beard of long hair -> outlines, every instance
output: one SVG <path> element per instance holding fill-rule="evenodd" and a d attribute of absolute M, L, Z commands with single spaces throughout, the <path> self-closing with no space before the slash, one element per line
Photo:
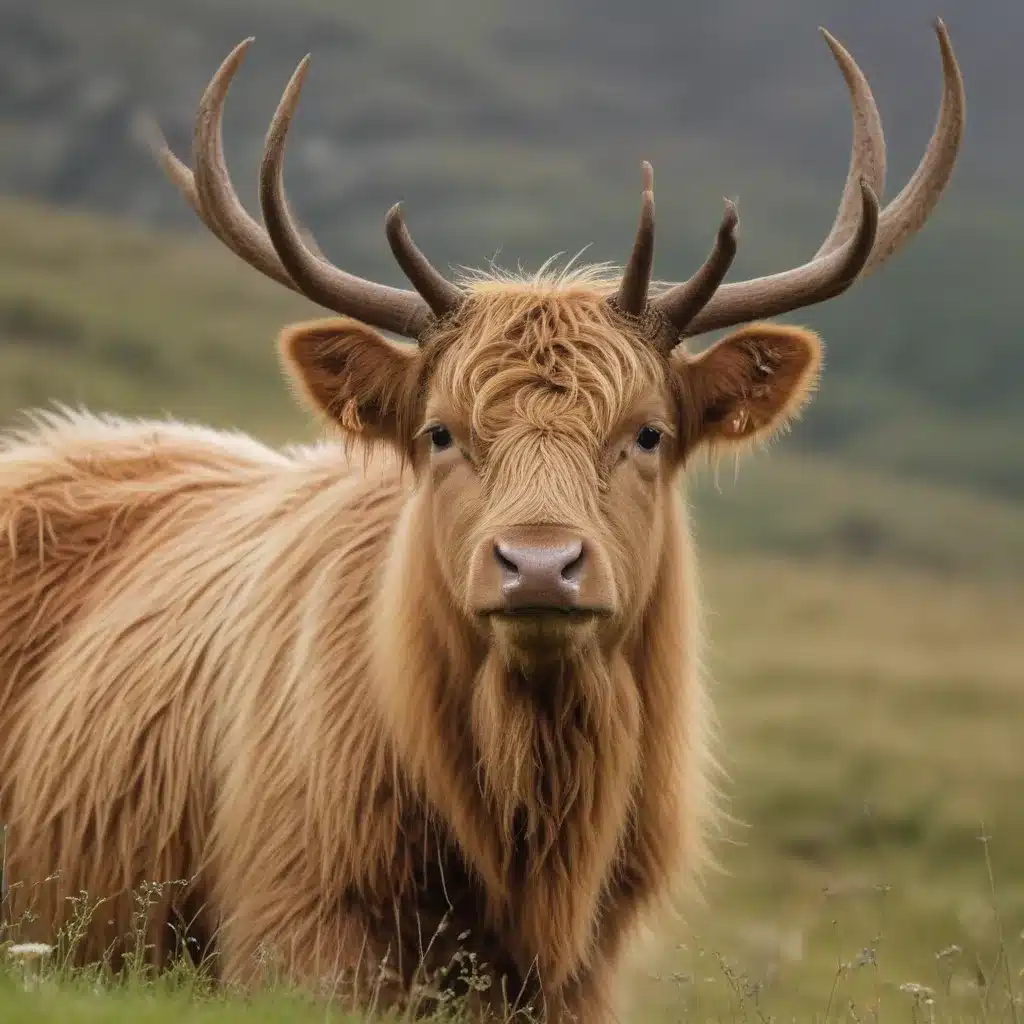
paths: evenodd
<path fill-rule="evenodd" d="M 508 882 L 520 933 L 534 939 L 556 936 L 579 939 L 577 931 L 594 923 L 578 917 L 572 893 L 585 889 L 591 873 L 615 858 L 624 819 L 631 814 L 639 767 L 640 703 L 637 688 L 624 659 L 598 657 L 596 652 L 571 648 L 528 672 L 522 663 L 508 663 L 493 647 L 476 677 L 471 708 L 473 734 L 479 754 L 477 767 L 479 787 L 501 837 L 502 871 Z"/>

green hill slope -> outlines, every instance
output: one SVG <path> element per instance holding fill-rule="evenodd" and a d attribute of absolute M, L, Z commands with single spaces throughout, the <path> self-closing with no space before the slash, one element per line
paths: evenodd
<path fill-rule="evenodd" d="M 640 158 L 651 158 L 658 173 L 658 274 L 686 276 L 703 256 L 716 225 L 722 194 L 739 198 L 744 228 L 734 277 L 770 272 L 804 259 L 815 250 L 831 218 L 846 167 L 850 123 L 845 90 L 815 27 L 824 23 L 848 44 L 871 78 L 886 124 L 890 151 L 889 198 L 916 165 L 932 127 L 939 94 L 938 59 L 929 19 L 940 12 L 950 27 L 967 83 L 969 114 L 963 154 L 947 196 L 923 234 L 889 267 L 836 302 L 800 315 L 828 338 L 829 383 L 790 448 L 813 449 L 925 479 L 965 484 L 1004 496 L 1024 496 L 1024 412 L 1019 399 L 1024 363 L 1017 285 L 1024 217 L 1018 194 L 1024 135 L 1007 127 L 1019 123 L 1015 43 L 1024 31 L 1024 6 L 1001 0 L 983 6 L 917 1 L 788 0 L 770 5 L 738 0 L 698 7 L 654 0 L 626 6 L 606 0 L 411 3 L 338 4 L 324 0 L 109 1 L 101 6 L 61 0 L 36 5 L 0 0 L 0 189 L 27 197 L 195 231 L 194 218 L 136 142 L 139 114 L 155 112 L 180 152 L 186 152 L 200 90 L 230 47 L 250 33 L 257 38 L 230 96 L 225 147 L 244 198 L 253 204 L 260 148 L 269 118 L 289 73 L 307 50 L 314 59 L 293 134 L 286 176 L 297 210 L 334 258 L 357 272 L 399 282 L 381 232 L 384 212 L 395 199 L 405 199 L 413 233 L 439 264 L 538 263 L 556 251 L 622 261 L 634 231 Z"/>
<path fill-rule="evenodd" d="M 252 272 L 211 240 L 163 235 L 86 215 L 61 213 L 36 204 L 0 200 L 0 419 L 11 423 L 22 408 L 56 402 L 133 415 L 171 415 L 249 430 L 273 442 L 312 436 L 313 424 L 292 398 L 277 365 L 273 338 L 291 320 L 319 315 L 317 309 Z M 743 464 L 736 479 L 728 466 L 697 475 L 694 487 L 700 537 L 714 548 L 766 548 L 798 555 L 903 562 L 932 570 L 1024 575 L 1024 521 L 1018 504 L 966 488 L 904 479 L 886 467 L 884 439 L 863 449 L 863 464 L 801 453 L 801 424 L 789 437 Z M 925 431 L 926 419 L 912 420 L 909 408 L 903 413 L 933 451 L 938 442 Z M 842 382 L 827 369 L 819 402 Z"/>

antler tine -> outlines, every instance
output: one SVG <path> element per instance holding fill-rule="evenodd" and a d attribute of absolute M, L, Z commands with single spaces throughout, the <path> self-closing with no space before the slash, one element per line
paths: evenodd
<path fill-rule="evenodd" d="M 629 315 L 639 316 L 646 308 L 653 264 L 655 222 L 654 218 L 653 169 L 649 161 L 642 161 L 643 186 L 641 216 L 630 258 L 625 268 L 616 299 L 616 304 L 620 311 Z"/>
<path fill-rule="evenodd" d="M 204 226 L 229 249 L 264 275 L 296 292 L 302 294 L 288 275 L 267 238 L 263 247 L 245 243 L 232 237 L 205 206 L 199 192 L 193 172 L 171 150 L 162 132 L 154 120 L 148 119 L 145 124 L 146 144 L 168 178 L 185 199 Z"/>
<path fill-rule="evenodd" d="M 879 200 L 883 197 L 886 173 L 886 146 L 881 118 L 871 89 L 866 77 L 849 52 L 825 28 L 819 28 L 835 59 L 843 76 L 850 94 L 853 132 L 848 173 L 837 214 L 829 233 L 813 258 L 819 257 L 835 250 L 856 230 L 860 208 L 860 179 L 866 180 Z"/>
<path fill-rule="evenodd" d="M 159 125 L 152 117 L 146 116 L 142 123 L 145 144 L 165 175 L 183 196 L 201 222 L 214 234 L 222 240 L 219 227 L 206 214 L 201 205 L 192 172 L 172 151 Z"/>
<path fill-rule="evenodd" d="M 287 134 L 308 68 L 310 58 L 308 54 L 298 65 L 283 94 L 267 134 L 260 176 L 260 202 L 268 232 L 285 268 L 306 295 L 331 309 L 405 336 L 418 339 L 428 327 L 434 314 L 428 301 L 419 293 L 374 283 L 350 274 L 317 258 L 308 250 L 288 209 L 283 187 L 283 161 Z M 425 257 L 408 252 L 406 264 L 418 272 L 426 262 Z M 439 294 L 428 289 L 437 282 L 423 277 L 412 279 L 414 284 L 425 283 L 432 300 L 439 301 Z M 461 293 L 451 285 L 453 290 L 448 296 L 452 302 L 461 301 Z"/>
<path fill-rule="evenodd" d="M 267 233 L 246 211 L 233 185 L 223 152 L 222 133 L 223 110 L 230 85 L 253 41 L 251 36 L 237 45 L 229 54 L 212 77 L 200 100 L 195 122 L 193 144 L 194 185 L 208 225 L 216 225 L 215 234 L 244 261 L 290 289 L 301 293 L 277 255 Z"/>
<path fill-rule="evenodd" d="M 923 225 L 935 207 L 950 179 L 959 151 L 965 125 L 966 101 L 962 76 L 947 30 L 941 18 L 936 18 L 932 25 L 938 37 L 943 75 L 943 92 L 936 124 L 921 161 L 903 189 L 885 208 L 880 219 L 876 244 L 862 274 L 870 273 L 884 263 L 908 241 Z"/>
<path fill-rule="evenodd" d="M 652 302 L 668 319 L 678 331 L 682 332 L 691 321 L 711 299 L 719 288 L 735 257 L 737 250 L 736 230 L 738 225 L 738 213 L 734 203 L 726 199 L 724 214 L 718 230 L 714 247 L 702 266 L 690 279 L 669 289 Z"/>
<path fill-rule="evenodd" d="M 195 123 L 193 148 L 194 172 L 173 154 L 155 121 L 145 123 L 149 147 L 166 174 L 205 225 L 226 247 L 266 276 L 333 311 L 351 315 L 373 325 L 409 337 L 418 337 L 429 319 L 430 310 L 416 292 L 392 288 L 349 275 L 330 264 L 307 229 L 297 223 L 280 188 L 272 201 L 276 218 L 286 222 L 286 228 L 314 270 L 313 278 L 345 283 L 344 290 L 325 292 L 306 287 L 307 281 L 297 282 L 278 250 L 276 239 L 247 213 L 236 192 L 224 159 L 222 136 L 223 109 L 229 87 L 253 38 L 241 41 L 224 60 L 208 84 L 201 99 Z"/>
<path fill-rule="evenodd" d="M 854 139 L 847 185 L 833 227 L 815 257 L 804 266 L 770 276 L 722 286 L 680 334 L 684 338 L 759 318 L 775 316 L 830 299 L 848 288 L 856 278 L 878 267 L 904 244 L 926 221 L 950 178 L 962 137 L 965 100 L 961 75 L 943 22 L 935 21 L 942 54 L 944 89 L 938 120 L 924 157 L 903 191 L 879 215 L 875 187 L 883 184 L 885 152 L 880 118 L 866 81 L 850 55 L 825 35 L 848 84 L 854 109 Z M 848 238 L 854 218 L 850 174 L 861 196 L 855 236 Z M 873 238 L 872 245 L 862 256 L 862 243 L 869 233 Z"/>
<path fill-rule="evenodd" d="M 688 337 L 755 319 L 771 318 L 836 297 L 852 285 L 869 258 L 875 241 L 879 216 L 878 201 L 869 185 L 862 179 L 860 183 L 861 205 L 860 218 L 856 234 L 834 251 L 789 271 L 720 287 L 709 302 L 680 332 L 680 337 Z"/>
<path fill-rule="evenodd" d="M 167 177 L 183 196 L 200 220 L 226 247 L 263 274 L 297 293 L 302 294 L 285 269 L 264 230 L 245 211 L 238 199 L 225 164 L 220 138 L 220 111 L 226 91 L 227 84 L 253 39 L 249 38 L 240 43 L 225 60 L 209 83 L 201 101 L 194 134 L 211 146 L 210 162 L 221 182 L 205 189 L 206 200 L 202 197 L 195 173 L 174 154 L 155 120 L 147 117 L 143 126 L 148 147 Z M 212 114 L 216 124 L 211 140 L 207 137 L 211 126 L 208 121 L 204 128 L 198 122 L 205 114 Z M 310 245 L 319 253 L 319 248 L 308 230 L 304 230 Z M 231 215 L 224 218 L 222 210 L 230 210 Z"/>
<path fill-rule="evenodd" d="M 428 260 L 411 238 L 401 212 L 401 203 L 395 203 L 388 212 L 385 222 L 386 236 L 393 254 L 403 272 L 419 294 L 424 298 L 437 318 L 442 318 L 455 309 L 463 299 L 463 292 L 443 276 Z"/>

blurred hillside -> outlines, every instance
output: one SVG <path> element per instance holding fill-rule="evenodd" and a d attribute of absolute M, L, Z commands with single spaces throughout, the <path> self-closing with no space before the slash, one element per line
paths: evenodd
<path fill-rule="evenodd" d="M 826 336 L 829 362 L 823 390 L 786 450 L 806 449 L 921 480 L 954 484 L 1017 501 L 1024 493 L 1024 410 L 1019 399 L 1024 357 L 1014 276 L 1024 254 L 1024 209 L 1018 200 L 1024 137 L 1018 130 L 1022 76 L 1011 49 L 1024 33 L 1024 5 L 1008 1 L 864 0 L 793 0 L 771 5 L 739 0 L 700 5 L 532 0 L 345 3 L 305 0 L 49 1 L 0 0 L 0 190 L 18 196 L 200 235 L 194 218 L 137 142 L 139 114 L 154 113 L 181 155 L 189 151 L 191 122 L 202 87 L 232 45 L 248 34 L 257 38 L 227 102 L 226 150 L 243 197 L 255 211 L 255 182 L 264 131 L 287 77 L 307 50 L 314 60 L 292 136 L 286 177 L 296 209 L 335 260 L 356 272 L 400 284 L 383 239 L 383 213 L 401 197 L 416 238 L 440 265 L 537 264 L 556 251 L 621 262 L 635 230 L 640 158 L 652 159 L 657 175 L 660 277 L 685 277 L 704 256 L 719 218 L 722 195 L 739 198 L 744 226 L 733 278 L 770 272 L 803 260 L 814 251 L 830 223 L 846 170 L 850 127 L 846 91 L 815 26 L 825 24 L 853 51 L 872 83 L 887 127 L 890 157 L 887 198 L 900 189 L 923 151 L 937 112 L 940 77 L 931 17 L 945 17 L 966 79 L 969 111 L 964 151 L 948 193 L 927 228 L 891 265 L 832 304 L 797 315 Z M 206 337 L 175 342 L 230 362 L 220 338 L 243 323 L 255 348 L 267 349 L 283 314 L 316 315 L 311 305 L 283 301 L 252 283 L 263 316 L 225 304 Z M 105 308 L 107 365 L 123 377 L 161 360 L 123 309 Z M 4 284 L 6 337 L 24 335 L 24 306 L 48 302 L 17 272 Z M 155 298 L 174 282 L 173 251 L 154 250 L 137 269 L 137 289 Z M 218 269 L 236 261 L 203 239 L 193 251 Z M 40 310 L 30 330 L 59 346 L 61 332 Z"/>
<path fill-rule="evenodd" d="M 18 423 L 17 410 L 58 402 L 133 415 L 173 415 L 251 431 L 273 443 L 313 436 L 314 424 L 293 399 L 277 365 L 273 338 L 282 324 L 311 314 L 309 304 L 255 273 L 207 238 L 183 239 L 87 214 L 62 212 L 24 200 L 0 201 L 0 424 Z M 762 548 L 801 557 L 901 564 L 934 573 L 1024 579 L 1024 520 L 1017 500 L 950 482 L 906 479 L 883 466 L 858 466 L 855 461 L 799 451 L 803 423 L 768 452 L 749 457 L 736 476 L 731 463 L 697 471 L 694 490 L 701 543 L 732 550 Z M 836 386 L 829 377 L 824 394 Z"/>

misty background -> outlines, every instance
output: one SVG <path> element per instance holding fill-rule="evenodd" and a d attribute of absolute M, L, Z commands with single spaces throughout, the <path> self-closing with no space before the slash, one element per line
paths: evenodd
<path fill-rule="evenodd" d="M 653 161 L 657 207 L 656 276 L 685 279 L 707 255 L 727 196 L 740 204 L 740 247 L 729 281 L 783 270 L 809 259 L 831 226 L 847 171 L 851 130 L 848 93 L 817 26 L 834 32 L 868 75 L 889 143 L 886 202 L 902 188 L 924 152 L 938 113 L 942 77 L 932 18 L 944 17 L 966 83 L 966 134 L 952 181 L 924 229 L 884 267 L 834 301 L 784 317 L 821 331 L 827 350 L 822 384 L 802 422 L 766 452 L 695 475 L 696 532 L 704 558 L 713 668 L 735 830 L 696 933 L 706 948 L 725 949 L 743 984 L 729 984 L 689 934 L 643 966 L 645 1021 L 677 1020 L 682 1006 L 734 1011 L 735 992 L 777 1020 L 858 1006 L 851 1020 L 880 1019 L 879 1001 L 910 1009 L 905 983 L 930 985 L 951 1001 L 945 1019 L 1017 1020 L 1023 997 L 1004 990 L 1024 964 L 1024 827 L 1019 746 L 1024 718 L 1024 326 L 1024 3 L 1014 0 L 718 0 L 100 0 L 0 0 L 0 422 L 17 425 L 22 409 L 59 402 L 100 412 L 179 417 L 250 431 L 273 443 L 311 438 L 315 428 L 282 379 L 273 342 L 284 324 L 327 313 L 252 271 L 207 233 L 140 143 L 143 119 L 152 115 L 187 163 L 198 98 L 221 61 L 243 37 L 256 37 L 226 101 L 225 150 L 236 186 L 258 220 L 256 186 L 264 134 L 288 78 L 307 51 L 313 60 L 289 140 L 284 179 L 293 208 L 334 262 L 353 273 L 404 286 L 383 235 L 385 211 L 401 199 L 412 235 L 438 267 L 537 267 L 554 253 L 622 264 L 637 228 L 641 159 Z M 992 887 L 977 836 L 991 834 Z"/>
<path fill-rule="evenodd" d="M 231 47 L 248 34 L 256 37 L 226 103 L 225 146 L 236 185 L 258 218 L 255 186 L 264 133 L 287 79 L 305 52 L 313 62 L 290 138 L 285 181 L 297 211 L 336 263 L 356 273 L 401 284 L 383 236 L 383 213 L 401 198 L 415 239 L 439 266 L 537 265 L 555 252 L 623 262 L 638 215 L 640 159 L 654 162 L 658 208 L 657 276 L 685 278 L 704 259 L 727 196 L 739 202 L 742 244 L 730 280 L 783 269 L 811 256 L 831 222 L 845 176 L 851 135 L 847 90 L 816 27 L 824 24 L 849 48 L 869 77 L 886 126 L 889 160 L 885 200 L 896 194 L 917 164 L 934 124 L 941 89 L 932 0 L 904 0 L 681 3 L 607 0 L 446 0 L 436 3 L 234 0 L 131 0 L 22 2 L 0 2 L 0 189 L 9 194 L 179 232 L 203 232 L 139 142 L 140 117 L 154 115 L 179 154 L 189 160 L 192 122 L 201 90 Z M 952 481 L 1015 500 L 1024 493 L 1021 384 L 1024 358 L 1018 278 L 1024 259 L 1022 69 L 1015 54 L 1024 36 L 1024 4 L 951 0 L 942 9 L 965 79 L 969 113 L 962 154 L 947 192 L 924 231 L 888 265 L 835 302 L 794 315 L 824 333 L 828 363 L 822 391 L 801 428 L 786 442 L 922 478 Z"/>

